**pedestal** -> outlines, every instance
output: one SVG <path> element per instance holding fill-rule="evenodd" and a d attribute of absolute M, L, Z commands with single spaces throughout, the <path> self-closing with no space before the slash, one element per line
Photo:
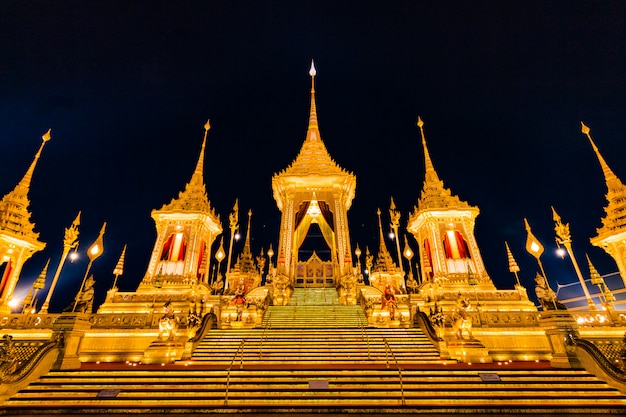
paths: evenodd
<path fill-rule="evenodd" d="M 487 348 L 477 339 L 460 339 L 447 342 L 447 353 L 450 358 L 458 360 L 464 363 L 491 363 L 492 359 Z"/>
<path fill-rule="evenodd" d="M 560 368 L 581 368 L 582 366 L 575 352 L 575 348 L 572 342 L 579 335 L 578 330 L 578 325 L 575 320 L 567 310 L 550 310 L 542 312 L 539 324 L 544 328 L 552 348 L 552 357 L 550 362 L 553 367 Z"/>
<path fill-rule="evenodd" d="M 91 328 L 91 324 L 89 321 L 90 314 L 84 313 L 64 313 L 56 319 L 52 326 L 53 334 L 60 342 L 60 347 L 61 351 L 59 357 L 53 367 L 53 369 L 58 369 L 62 370 L 71 369 L 77 369 L 81 367 L 81 363 L 79 359 L 80 348 L 80 344 L 85 332 Z"/>
<path fill-rule="evenodd" d="M 148 364 L 162 364 L 171 363 L 182 358 L 185 351 L 185 343 L 173 341 L 153 341 L 144 353 L 144 357 L 141 363 Z"/>

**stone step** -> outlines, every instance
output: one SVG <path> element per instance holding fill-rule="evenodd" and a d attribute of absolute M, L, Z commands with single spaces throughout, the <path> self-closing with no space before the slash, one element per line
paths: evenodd
<path fill-rule="evenodd" d="M 484 371 L 498 374 L 500 382 L 491 383 L 483 382 L 475 370 L 451 369 L 427 370 L 403 370 L 401 390 L 398 371 L 385 368 L 345 372 L 332 369 L 302 370 L 208 370 L 193 366 L 172 365 L 165 368 L 146 370 L 139 368 L 112 370 L 55 371 L 48 374 L 9 400 L 5 408 L 10 411 L 40 410 L 42 406 L 58 413 L 64 410 L 79 410 L 90 413 L 96 410 L 139 412 L 143 409 L 174 409 L 205 408 L 214 413 L 222 409 L 233 412 L 237 409 L 315 410 L 326 409 L 393 409 L 405 411 L 433 413 L 451 408 L 471 414 L 487 411 L 495 414 L 509 410 L 534 414 L 538 412 L 603 414 L 609 412 L 615 413 L 626 411 L 626 397 L 585 371 L 548 369 L 516 370 L 495 368 Z"/>

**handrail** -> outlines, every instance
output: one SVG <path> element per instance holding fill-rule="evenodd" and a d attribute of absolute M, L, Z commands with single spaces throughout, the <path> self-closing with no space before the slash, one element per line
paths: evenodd
<path fill-rule="evenodd" d="M 261 336 L 259 351 L 259 360 L 262 356 L 263 352 L 263 345 L 264 341 L 267 337 L 266 334 L 267 330 L 271 327 L 271 310 L 268 314 L 267 320 L 263 332 Z"/>
<path fill-rule="evenodd" d="M 610 376 L 621 383 L 626 383 L 626 373 L 608 360 L 596 345 L 585 339 L 576 338 L 572 341 L 574 345 L 579 347 L 587 352 L 595 361 L 600 368 Z"/>
<path fill-rule="evenodd" d="M 241 350 L 240 363 L 240 369 L 244 368 L 243 367 L 243 355 L 244 351 L 245 339 L 243 339 L 240 344 L 231 361 L 230 365 L 227 370 L 226 388 L 225 393 L 224 405 L 227 406 L 228 404 L 228 400 L 230 380 L 231 370 L 238 354 Z"/>
<path fill-rule="evenodd" d="M 361 329 L 361 332 L 362 340 L 366 342 L 367 348 L 368 361 L 369 360 L 371 360 L 370 352 L 370 348 L 369 335 L 366 333 L 365 328 L 360 315 L 357 314 L 357 315 Z"/>
<path fill-rule="evenodd" d="M 388 356 L 390 353 L 396 365 L 398 372 L 400 389 L 401 397 L 401 402 L 402 406 L 406 406 L 403 387 L 402 370 L 393 351 L 392 351 L 386 338 L 382 338 L 385 346 L 386 360 L 387 369 L 389 366 Z"/>

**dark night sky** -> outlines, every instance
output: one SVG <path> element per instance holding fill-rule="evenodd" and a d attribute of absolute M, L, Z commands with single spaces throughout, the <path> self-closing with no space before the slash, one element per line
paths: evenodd
<path fill-rule="evenodd" d="M 236 197 L 243 213 L 252 208 L 253 253 L 277 242 L 280 214 L 272 197 L 271 176 L 291 164 L 305 137 L 309 106 L 309 60 L 315 58 L 317 101 L 322 138 L 336 163 L 357 175 L 357 194 L 349 214 L 353 245 L 377 247 L 377 207 L 386 214 L 391 195 L 402 212 L 402 226 L 419 197 L 423 179 L 423 154 L 415 121 L 421 114 L 435 167 L 447 188 L 481 210 L 475 232 L 488 271 L 499 288 L 512 288 L 515 279 L 508 271 L 504 244 L 507 240 L 522 269 L 521 280 L 530 288 L 537 266 L 525 249 L 524 216 L 547 249 L 543 259 L 552 284 L 576 281 L 571 262 L 553 257 L 554 239 L 551 204 L 571 226 L 575 252 L 585 272 L 584 254 L 588 252 L 601 275 L 615 271 L 617 266 L 604 252 L 588 243 L 603 216 L 606 189 L 599 165 L 586 138 L 580 132 L 580 119 L 590 126 L 597 145 L 616 174 L 626 181 L 626 167 L 621 163 L 626 152 L 626 4 L 620 1 L 456 2 L 370 1 L 346 2 L 171 1 L 4 1 L 0 2 L 0 195 L 9 192 L 24 174 L 40 143 L 40 136 L 51 126 L 54 139 L 47 144 L 34 176 L 30 193 L 32 218 L 47 247 L 28 262 L 17 290 L 24 292 L 50 257 L 52 272 L 60 257 L 63 230 L 82 209 L 81 242 L 83 250 L 94 240 L 103 221 L 108 221 L 104 255 L 93 264 L 99 300 L 112 283 L 112 271 L 124 244 L 128 243 L 126 270 L 119 283 L 122 290 L 134 290 L 145 272 L 156 233 L 149 212 L 170 201 L 190 178 L 198 156 L 205 120 L 211 118 L 205 177 L 209 198 L 225 224 Z M 75 293 L 87 265 L 85 260 L 65 266 L 50 310 L 59 311 Z"/>

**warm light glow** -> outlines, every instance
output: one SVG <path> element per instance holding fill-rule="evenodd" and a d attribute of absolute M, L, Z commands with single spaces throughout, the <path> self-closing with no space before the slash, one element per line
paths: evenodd
<path fill-rule="evenodd" d="M 536 253 L 540 251 L 540 247 L 536 242 L 532 242 L 530 245 L 530 248 L 532 252 Z"/>
<path fill-rule="evenodd" d="M 72 252 L 69 256 L 71 262 L 75 261 L 78 257 L 78 256 L 77 252 Z"/>
<path fill-rule="evenodd" d="M 14 308 L 18 306 L 19 302 L 19 301 L 15 299 L 12 299 L 7 302 L 9 303 L 7 303 L 10 308 Z"/>
<path fill-rule="evenodd" d="M 234 236 L 234 238 L 237 242 L 239 240 L 241 236 L 239 232 L 237 231 Z"/>
<path fill-rule="evenodd" d="M 404 256 L 408 259 L 410 260 L 413 256 L 413 253 L 411 249 L 407 246 L 404 252 Z"/>
<path fill-rule="evenodd" d="M 271 260 L 272 256 L 273 258 L 274 252 L 271 245 L 270 246 L 270 247 L 268 251 L 267 250 L 267 254 L 270 258 Z"/>
<path fill-rule="evenodd" d="M 99 245 L 95 244 L 89 250 L 90 254 L 92 255 L 96 255 L 98 254 L 100 250 Z"/>
<path fill-rule="evenodd" d="M 355 250 L 355 255 L 358 257 L 360 257 L 362 253 L 359 247 L 358 248 L 358 244 Z"/>
<path fill-rule="evenodd" d="M 215 256 L 218 261 L 220 262 L 224 259 L 225 255 L 224 251 L 220 246 L 220 248 L 217 252 Z"/>
<path fill-rule="evenodd" d="M 556 254 L 563 260 L 566 254 L 566 250 L 564 248 L 560 247 L 556 249 Z"/>
<path fill-rule="evenodd" d="M 392 230 L 388 235 L 391 240 L 393 240 L 395 238 L 395 234 Z"/>

